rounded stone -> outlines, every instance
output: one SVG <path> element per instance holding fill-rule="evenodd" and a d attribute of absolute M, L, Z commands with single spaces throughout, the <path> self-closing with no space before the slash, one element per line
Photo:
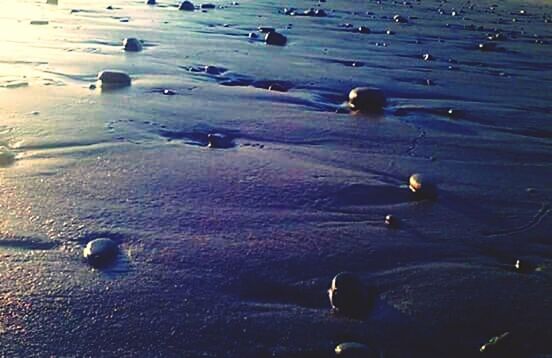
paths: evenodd
<path fill-rule="evenodd" d="M 423 175 L 418 173 L 417 173 L 410 176 L 409 181 L 409 189 L 415 194 L 425 198 L 432 198 L 436 196 L 437 192 L 435 184 L 430 180 Z"/>
<path fill-rule="evenodd" d="M 131 85 L 131 80 L 130 76 L 126 73 L 121 71 L 111 70 L 104 70 L 98 74 L 97 79 L 101 82 L 102 88 L 123 87 Z"/>
<path fill-rule="evenodd" d="M 116 243 L 112 239 L 108 238 L 98 238 L 89 242 L 86 246 L 83 251 L 83 256 L 88 262 L 90 264 L 95 267 L 101 267 L 109 264 L 113 262 L 116 257 L 118 253 L 118 247 Z"/>
<path fill-rule="evenodd" d="M 233 146 L 233 142 L 231 138 L 223 134 L 215 133 L 211 133 L 213 134 L 208 134 L 207 139 L 208 143 L 207 147 L 210 148 L 216 149 L 217 148 L 230 148 Z"/>
<path fill-rule="evenodd" d="M 287 92 L 287 88 L 277 83 L 276 83 L 268 86 L 268 90 L 272 91 L 283 92 Z"/>
<path fill-rule="evenodd" d="M 397 14 L 393 16 L 393 20 L 397 23 L 406 23 L 409 21 L 406 18 L 398 14 Z"/>
<path fill-rule="evenodd" d="M 416 174 L 418 173 L 411 175 L 409 179 L 409 189 L 413 192 L 419 192 L 423 190 L 425 182 L 425 177 L 421 174 Z"/>
<path fill-rule="evenodd" d="M 365 34 L 370 33 L 370 29 L 368 27 L 364 26 L 360 26 L 360 28 L 359 26 L 357 30 L 360 34 L 361 33 Z"/>
<path fill-rule="evenodd" d="M 193 3 L 189 1 L 184 1 L 182 2 L 181 2 L 178 9 L 184 11 L 194 11 L 195 9 L 195 7 Z"/>
<path fill-rule="evenodd" d="M 143 47 L 141 41 L 136 38 L 125 38 L 123 42 L 123 46 L 125 51 L 132 52 L 137 52 L 141 51 Z"/>
<path fill-rule="evenodd" d="M 265 39 L 266 44 L 270 45 L 283 46 L 286 44 L 287 40 L 286 36 L 283 35 L 275 31 L 266 34 Z"/>
<path fill-rule="evenodd" d="M 146 4 L 149 5 L 156 5 L 156 0 L 146 0 Z"/>
<path fill-rule="evenodd" d="M 341 313 L 349 314 L 359 312 L 362 304 L 363 289 L 360 281 L 356 275 L 348 272 L 341 272 L 335 276 L 332 280 L 330 288 L 328 291 L 330 303 L 333 309 Z"/>
<path fill-rule="evenodd" d="M 258 37 L 258 35 L 256 33 L 252 32 L 251 31 L 248 35 L 248 38 L 251 39 L 257 39 Z"/>
<path fill-rule="evenodd" d="M 398 223 L 398 221 L 396 217 L 390 214 L 387 214 L 385 218 L 385 224 L 389 227 L 396 227 Z"/>
<path fill-rule="evenodd" d="M 479 43 L 478 45 L 478 49 L 482 51 L 492 51 L 496 49 L 497 45 L 495 43 L 491 43 L 486 42 L 482 43 Z"/>
<path fill-rule="evenodd" d="M 379 356 L 375 350 L 364 344 L 356 342 L 345 342 L 336 346 L 334 350 L 336 356 L 342 358 L 375 358 Z"/>
<path fill-rule="evenodd" d="M 368 112 L 377 112 L 381 111 L 386 104 L 386 99 L 383 93 L 380 89 L 376 88 L 368 87 L 359 87 L 351 90 L 349 94 L 349 107 L 354 110 Z"/>

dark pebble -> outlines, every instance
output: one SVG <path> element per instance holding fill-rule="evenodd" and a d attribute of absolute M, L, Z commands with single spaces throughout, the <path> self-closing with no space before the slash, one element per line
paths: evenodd
<path fill-rule="evenodd" d="M 372 112 L 380 112 L 386 104 L 386 100 L 385 96 L 381 90 L 377 88 L 365 87 L 359 87 L 351 90 L 349 94 L 349 100 L 348 104 L 350 108 L 357 111 Z"/>
<path fill-rule="evenodd" d="M 265 39 L 266 44 L 270 45 L 283 46 L 287 43 L 287 39 L 286 36 L 274 31 L 266 34 Z"/>
<path fill-rule="evenodd" d="M 116 243 L 111 239 L 107 238 L 98 238 L 89 242 L 86 246 L 83 251 L 83 255 L 85 259 L 89 262 L 89 264 L 95 267 L 102 267 L 108 265 L 113 262 L 117 255 L 118 251 L 118 247 Z"/>
<path fill-rule="evenodd" d="M 97 78 L 101 83 L 103 88 L 114 87 L 123 87 L 131 85 L 131 80 L 130 76 L 126 73 L 121 71 L 109 70 L 104 70 L 98 74 Z"/>
<path fill-rule="evenodd" d="M 142 50 L 143 48 L 142 44 L 139 39 L 133 38 L 125 38 L 123 42 L 123 46 L 125 51 L 132 52 L 138 52 Z"/>
<path fill-rule="evenodd" d="M 195 8 L 192 2 L 188 1 L 183 1 L 179 6 L 179 10 L 188 11 L 194 11 L 195 9 Z"/>
<path fill-rule="evenodd" d="M 328 291 L 330 303 L 334 310 L 340 313 L 349 314 L 357 312 L 361 309 L 363 298 L 363 288 L 361 283 L 357 276 L 348 272 L 341 272 L 335 276 L 332 280 L 330 288 Z"/>

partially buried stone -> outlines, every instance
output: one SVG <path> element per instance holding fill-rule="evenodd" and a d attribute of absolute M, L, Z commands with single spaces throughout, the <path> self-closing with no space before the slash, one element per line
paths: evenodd
<path fill-rule="evenodd" d="M 363 294 L 363 289 L 360 281 L 356 275 L 348 272 L 341 272 L 334 277 L 331 283 L 330 289 L 328 291 L 330 303 L 333 309 L 339 313 L 342 313 L 348 315 L 358 313 L 361 309 Z"/>
<path fill-rule="evenodd" d="M 269 85 L 268 90 L 272 91 L 285 92 L 287 91 L 287 88 L 277 83 L 276 83 Z"/>
<path fill-rule="evenodd" d="M 385 223 L 388 227 L 393 228 L 397 226 L 397 220 L 393 215 L 389 214 L 390 215 L 386 215 L 385 219 Z"/>
<path fill-rule="evenodd" d="M 143 47 L 141 41 L 135 38 L 125 38 L 123 42 L 124 50 L 128 52 L 137 52 L 141 51 Z"/>
<path fill-rule="evenodd" d="M 427 178 L 421 174 L 417 173 L 410 176 L 409 181 L 409 189 L 415 194 L 423 198 L 432 198 L 436 196 L 436 186 Z"/>
<path fill-rule="evenodd" d="M 149 5 L 156 5 L 156 0 L 146 0 L 146 4 Z"/>
<path fill-rule="evenodd" d="M 479 43 L 478 45 L 478 49 L 482 51 L 492 51 L 496 49 L 497 45 L 494 43 Z"/>
<path fill-rule="evenodd" d="M 380 112 L 386 104 L 386 99 L 383 93 L 380 89 L 369 87 L 359 87 L 351 90 L 349 94 L 349 101 L 348 103 L 350 108 L 356 111 L 371 112 Z"/>
<path fill-rule="evenodd" d="M 355 342 L 346 342 L 342 343 L 335 347 L 335 353 L 337 357 L 344 358 L 375 358 L 379 356 L 375 350 L 364 344 Z"/>
<path fill-rule="evenodd" d="M 98 74 L 97 78 L 101 83 L 102 88 L 126 87 L 131 85 L 131 80 L 130 76 L 126 73 L 121 71 L 111 70 L 104 70 Z"/>
<path fill-rule="evenodd" d="M 83 251 L 83 257 L 87 260 L 89 264 L 95 267 L 103 267 L 112 263 L 115 259 L 118 253 L 118 247 L 116 243 L 112 239 L 108 238 L 98 238 L 89 242 L 86 246 Z"/>
<path fill-rule="evenodd" d="M 360 26 L 360 28 L 359 26 L 357 30 L 360 34 L 361 33 L 365 34 L 370 33 L 370 29 L 368 27 L 364 26 Z"/>
<path fill-rule="evenodd" d="M 277 32 L 273 31 L 266 34 L 265 39 L 266 44 L 270 45 L 283 46 L 287 43 L 287 37 Z"/>
<path fill-rule="evenodd" d="M 210 3 L 206 3 L 201 5 L 201 9 L 215 9 L 216 6 L 215 5 Z"/>
<path fill-rule="evenodd" d="M 194 11 L 195 9 L 195 8 L 192 2 L 188 1 L 182 1 L 179 6 L 179 10 L 188 11 Z"/>
<path fill-rule="evenodd" d="M 393 20 L 397 23 L 406 23 L 409 21 L 406 18 L 398 14 L 397 14 L 393 16 Z"/>
<path fill-rule="evenodd" d="M 227 136 L 223 134 L 215 133 L 211 134 L 208 134 L 207 138 L 208 142 L 208 143 L 207 147 L 215 149 L 220 148 L 229 148 L 233 146 L 233 144 L 232 139 Z"/>

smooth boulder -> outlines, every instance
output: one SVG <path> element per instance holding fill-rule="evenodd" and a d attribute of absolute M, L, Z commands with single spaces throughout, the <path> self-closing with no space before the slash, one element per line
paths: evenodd
<path fill-rule="evenodd" d="M 180 3 L 178 10 L 189 11 L 194 11 L 195 9 L 195 7 L 192 2 L 188 1 L 182 1 L 184 2 Z"/>
<path fill-rule="evenodd" d="M 100 81 L 102 88 L 113 88 L 131 86 L 131 80 L 130 76 L 126 73 L 121 71 L 111 70 L 105 70 L 101 72 L 97 76 L 98 81 Z"/>
<path fill-rule="evenodd" d="M 118 252 L 118 247 L 116 242 L 109 238 L 98 238 L 89 242 L 86 246 L 83 251 L 83 257 L 87 260 L 89 264 L 95 267 L 102 267 L 106 266 L 110 264 L 114 261 L 117 256 Z"/>
<path fill-rule="evenodd" d="M 409 190 L 416 195 L 421 198 L 425 198 L 430 199 L 435 197 L 437 193 L 436 187 L 434 183 L 428 178 L 424 175 L 417 173 L 414 174 L 409 177 Z"/>
<path fill-rule="evenodd" d="M 123 46 L 125 51 L 130 52 L 138 52 L 142 50 L 143 48 L 141 41 L 135 38 L 125 38 L 123 42 Z"/>
<path fill-rule="evenodd" d="M 382 111 L 386 104 L 386 100 L 385 96 L 381 90 L 377 88 L 367 87 L 359 87 L 351 90 L 349 94 L 349 101 L 348 103 L 350 108 L 356 111 L 371 112 L 378 112 Z"/>
<path fill-rule="evenodd" d="M 275 31 L 273 31 L 266 34 L 265 39 L 266 44 L 270 45 L 283 46 L 287 43 L 287 37 Z"/>
<path fill-rule="evenodd" d="M 357 276 L 348 272 L 341 272 L 335 276 L 332 280 L 330 288 L 328 291 L 330 303 L 332 307 L 332 309 L 339 313 L 342 313 L 346 315 L 356 315 L 362 311 L 363 299 L 363 288 L 361 283 Z"/>

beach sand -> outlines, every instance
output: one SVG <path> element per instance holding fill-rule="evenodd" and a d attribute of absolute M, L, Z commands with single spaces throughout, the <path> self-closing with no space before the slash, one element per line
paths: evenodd
<path fill-rule="evenodd" d="M 482 1 L 473 4 L 456 0 L 407 2 L 346 0 L 273 2 L 268 0 L 214 1 L 215 10 L 178 11 L 176 2 L 160 1 L 154 7 L 134 0 L 64 1 L 52 6 L 43 1 L 7 0 L 0 18 L 0 243 L 0 354 L 7 357 L 55 356 L 218 357 L 333 357 L 336 344 L 352 341 L 369 345 L 386 357 L 455 357 L 492 356 L 478 351 L 489 339 L 509 331 L 511 338 L 502 357 L 549 357 L 552 353 L 552 206 L 552 117 L 552 8 L 549 2 Z M 347 318 L 331 311 L 327 291 L 333 276 L 345 270 L 356 274 L 366 289 L 366 315 Z M 388 102 L 382 114 L 351 113 L 345 104 L 351 88 L 374 85 L 385 93 Z M 87 241 L 104 236 L 117 242 L 121 251 L 113 267 L 94 269 L 81 256 Z M 132 79 L 131 86 L 107 91 L 95 82 L 97 73 L 106 69 L 125 71 Z M 438 196 L 423 201 L 408 190 L 409 176 L 420 172 L 433 180 Z M 286 46 L 265 45 L 257 28 L 270 25 L 287 37 Z M 283 15 L 284 7 L 325 9 L 326 17 Z M 207 148 L 208 134 L 226 135 L 227 148 Z M 123 52 L 123 38 L 143 40 L 142 52 Z M 390 229 L 383 221 L 391 213 L 399 225 Z M 489 51 L 480 51 L 479 43 L 497 44 Z M 286 92 L 266 90 L 276 83 Z M 358 33 L 358 26 L 370 27 L 370 33 Z M 395 13 L 409 22 L 393 22 Z M 249 39 L 250 32 L 259 33 L 259 39 Z"/>

